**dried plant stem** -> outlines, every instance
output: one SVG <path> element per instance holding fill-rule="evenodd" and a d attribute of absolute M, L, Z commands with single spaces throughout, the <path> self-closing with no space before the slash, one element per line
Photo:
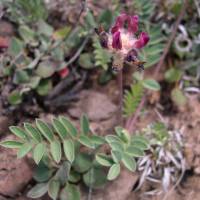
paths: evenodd
<path fill-rule="evenodd" d="M 134 130 L 134 126 L 139 115 L 141 110 L 142 110 L 143 107 L 145 103 L 146 98 L 145 97 L 144 95 L 136 111 L 135 112 L 133 117 L 127 121 L 126 128 L 130 133 Z"/>
<path fill-rule="evenodd" d="M 117 77 L 117 78 L 119 93 L 119 100 L 118 105 L 119 103 L 118 117 L 118 121 L 119 125 L 123 126 L 123 116 L 122 118 L 123 112 L 123 71 L 122 69 L 118 72 Z"/>

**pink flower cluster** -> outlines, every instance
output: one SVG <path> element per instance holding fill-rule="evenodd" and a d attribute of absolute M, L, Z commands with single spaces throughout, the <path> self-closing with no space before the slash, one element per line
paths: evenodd
<path fill-rule="evenodd" d="M 115 22 L 109 33 L 106 32 L 102 30 L 100 30 L 98 34 L 100 38 L 100 42 L 102 46 L 102 47 L 106 48 L 112 53 L 117 56 L 114 56 L 120 61 L 125 60 L 129 62 L 134 61 L 134 60 L 137 56 L 138 52 L 138 48 L 139 49 L 143 48 L 148 42 L 150 38 L 149 35 L 145 32 L 141 32 L 137 38 L 136 33 L 138 33 L 138 29 L 139 17 L 136 15 L 131 16 L 124 13 L 123 13 L 117 17 Z"/>
<path fill-rule="evenodd" d="M 128 46 L 129 47 L 131 48 L 135 48 L 139 49 L 143 47 L 148 43 L 149 39 L 149 37 L 147 33 L 145 32 L 141 32 L 138 39 L 135 37 L 135 33 L 138 32 L 138 27 L 139 17 L 136 15 L 132 16 L 125 14 L 120 14 L 122 15 L 118 16 L 114 25 L 111 29 L 112 39 L 112 48 L 121 50 L 126 49 L 124 50 L 129 50 Z M 126 21 L 127 23 L 127 29 L 124 28 L 124 25 Z"/>

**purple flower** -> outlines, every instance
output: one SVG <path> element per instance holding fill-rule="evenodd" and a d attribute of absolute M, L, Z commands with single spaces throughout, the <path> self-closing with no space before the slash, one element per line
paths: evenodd
<path fill-rule="evenodd" d="M 139 21 L 139 17 L 136 15 L 131 16 L 124 13 L 122 13 L 117 17 L 115 22 L 113 26 L 111 28 L 109 33 L 107 33 L 100 27 L 98 34 L 100 38 L 100 42 L 102 45 L 102 47 L 106 48 L 112 53 L 116 55 L 118 55 L 114 57 L 116 57 L 120 58 L 122 64 L 123 59 L 129 62 L 133 61 L 137 58 L 138 52 L 139 49 L 143 48 L 147 44 L 150 39 L 148 34 L 145 32 L 141 32 L 138 38 L 136 35 L 139 29 L 138 27 Z"/>
<path fill-rule="evenodd" d="M 149 39 L 149 37 L 147 33 L 143 32 L 140 34 L 139 38 L 136 38 L 135 33 L 138 32 L 138 28 L 139 18 L 137 15 L 131 16 L 124 13 L 121 14 L 121 15 L 117 17 L 114 25 L 111 29 L 112 38 L 112 42 L 109 43 L 112 44 L 112 48 L 117 50 L 121 50 L 123 52 L 121 53 L 126 53 L 132 49 L 130 48 L 137 48 L 139 49 L 143 47 L 148 43 Z M 125 24 L 127 23 L 127 28 L 125 28 Z"/>
<path fill-rule="evenodd" d="M 149 37 L 147 33 L 146 32 L 142 32 L 139 37 L 137 41 L 136 41 L 134 45 L 136 46 L 134 47 L 139 49 L 145 46 L 148 42 L 150 38 Z"/>
<path fill-rule="evenodd" d="M 113 35 L 112 43 L 112 47 L 116 49 L 122 49 L 122 46 L 121 35 L 120 31 L 118 31 L 114 33 L 113 33 L 112 37 Z"/>
<path fill-rule="evenodd" d="M 132 16 L 129 16 L 128 23 L 128 31 L 131 33 L 136 33 L 138 31 L 138 27 L 139 17 L 136 15 Z"/>

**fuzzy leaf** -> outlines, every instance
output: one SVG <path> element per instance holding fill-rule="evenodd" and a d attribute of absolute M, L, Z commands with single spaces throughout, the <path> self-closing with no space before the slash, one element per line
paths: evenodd
<path fill-rule="evenodd" d="M 49 61 L 44 61 L 40 63 L 36 70 L 36 74 L 42 78 L 46 78 L 51 77 L 54 73 L 56 68 L 55 64 Z"/>
<path fill-rule="evenodd" d="M 153 79 L 147 79 L 142 82 L 142 83 L 144 87 L 151 90 L 156 91 L 160 90 L 160 86 L 158 82 Z"/>
<path fill-rule="evenodd" d="M 94 148 L 95 147 L 91 140 L 90 139 L 90 138 L 84 135 L 81 135 L 78 140 L 81 144 L 88 147 L 89 148 Z"/>
<path fill-rule="evenodd" d="M 60 196 L 60 200 L 80 200 L 81 198 L 81 196 L 80 191 L 78 186 L 71 184 L 67 184 L 63 190 L 61 192 Z"/>
<path fill-rule="evenodd" d="M 106 135 L 105 140 L 109 143 L 115 142 L 119 142 L 119 143 L 123 144 L 123 142 L 118 136 L 114 135 Z"/>
<path fill-rule="evenodd" d="M 116 127 L 115 130 L 117 134 L 120 138 L 120 139 L 126 143 L 129 143 L 130 141 L 130 135 L 128 131 L 127 130 L 120 127 Z"/>
<path fill-rule="evenodd" d="M 51 26 L 43 20 L 39 20 L 37 24 L 38 32 L 39 33 L 49 37 L 52 36 L 53 32 L 53 27 Z"/>
<path fill-rule="evenodd" d="M 26 43 L 31 42 L 29 41 L 33 40 L 35 34 L 36 33 L 27 26 L 23 25 L 21 26 L 20 26 L 18 30 L 20 35 Z"/>
<path fill-rule="evenodd" d="M 124 113 L 126 116 L 130 116 L 135 112 L 138 107 L 138 106 L 140 103 L 143 96 L 144 90 L 144 89 L 141 83 L 139 81 L 138 83 L 132 84 L 131 87 L 130 91 L 126 91 L 124 98 Z"/>
<path fill-rule="evenodd" d="M 138 140 L 135 140 L 131 142 L 131 146 L 133 146 L 142 150 L 146 150 L 149 149 L 149 145 L 147 145 L 147 144 L 143 142 Z"/>
<path fill-rule="evenodd" d="M 144 151 L 134 146 L 130 146 L 126 149 L 126 153 L 130 155 L 131 156 L 136 157 L 140 157 L 144 156 Z"/>
<path fill-rule="evenodd" d="M 122 158 L 122 161 L 126 168 L 133 172 L 136 170 L 136 163 L 135 159 L 128 155 L 129 154 L 124 154 Z"/>
<path fill-rule="evenodd" d="M 174 88 L 171 92 L 171 97 L 174 103 L 178 106 L 184 106 L 186 104 L 187 100 L 187 99 L 183 92 L 178 88 Z"/>
<path fill-rule="evenodd" d="M 89 187 L 96 188 L 102 187 L 106 183 L 107 179 L 106 178 L 106 174 L 103 169 L 99 168 L 91 168 L 88 172 L 83 175 L 83 180 L 85 184 Z"/>
<path fill-rule="evenodd" d="M 171 68 L 169 69 L 165 72 L 165 76 L 164 74 L 166 80 L 171 83 L 179 81 L 182 75 L 183 74 L 181 70 L 175 68 Z"/>
<path fill-rule="evenodd" d="M 97 145 L 101 145 L 105 143 L 105 141 L 103 137 L 97 135 L 93 135 L 90 137 L 90 141 L 91 140 L 93 144 Z"/>
<path fill-rule="evenodd" d="M 71 137 L 75 138 L 78 134 L 77 129 L 75 127 L 67 118 L 63 117 L 59 117 L 59 118 L 60 121 L 63 125 L 68 131 L 71 136 Z"/>
<path fill-rule="evenodd" d="M 77 154 L 73 163 L 73 166 L 76 171 L 80 173 L 84 173 L 85 172 L 92 166 L 93 162 L 92 162 L 93 160 L 91 156 L 85 153 L 81 153 Z"/>
<path fill-rule="evenodd" d="M 96 157 L 95 156 L 97 162 L 103 166 L 109 167 L 113 165 L 111 164 L 114 164 L 111 157 L 101 153 L 99 154 L 97 154 Z"/>
<path fill-rule="evenodd" d="M 43 81 L 42 79 L 36 89 L 37 93 L 42 96 L 45 96 L 46 95 L 51 91 L 52 87 L 52 83 L 51 79 L 43 79 Z"/>
<path fill-rule="evenodd" d="M 118 163 L 119 164 L 114 164 L 110 167 L 107 177 L 108 180 L 113 180 L 117 178 L 120 173 L 120 164 Z"/>
<path fill-rule="evenodd" d="M 61 28 L 57 30 L 53 33 L 53 38 L 57 40 L 58 39 L 63 39 L 69 35 L 71 28 L 72 27 L 67 26 L 62 28 Z"/>
<path fill-rule="evenodd" d="M 17 136 L 19 138 L 23 139 L 27 139 L 27 135 L 25 131 L 21 128 L 16 126 L 10 126 L 9 128 L 11 132 Z"/>
<path fill-rule="evenodd" d="M 52 122 L 54 128 L 57 132 L 62 140 L 63 139 L 64 139 L 69 135 L 67 129 L 65 127 L 58 119 L 54 118 L 53 120 L 53 124 Z"/>
<path fill-rule="evenodd" d="M 74 161 L 75 157 L 75 149 L 73 140 L 69 139 L 68 140 L 64 140 L 64 144 L 63 142 L 64 148 L 64 152 L 66 157 L 70 162 L 71 163 Z"/>
<path fill-rule="evenodd" d="M 119 152 L 123 152 L 124 151 L 124 147 L 122 143 L 118 142 L 113 142 L 109 143 L 109 144 L 113 151 L 114 150 L 119 151 Z"/>
<path fill-rule="evenodd" d="M 81 130 L 84 135 L 88 135 L 90 129 L 89 126 L 89 121 L 86 115 L 82 115 L 81 118 Z"/>
<path fill-rule="evenodd" d="M 2 146 L 6 148 L 20 148 L 23 144 L 23 143 L 16 141 L 6 140 L 8 141 L 4 141 L 0 143 L 0 146 Z"/>
<path fill-rule="evenodd" d="M 118 151 L 114 150 L 116 151 L 112 150 L 111 149 L 111 154 L 113 159 L 115 163 L 119 163 L 119 162 L 122 158 L 122 154 Z"/>
<path fill-rule="evenodd" d="M 53 141 L 53 132 L 52 130 L 46 123 L 39 119 L 36 119 L 36 125 L 37 127 L 44 136 L 49 142 Z"/>
<path fill-rule="evenodd" d="M 68 180 L 73 183 L 76 183 L 80 181 L 81 177 L 81 176 L 78 172 L 74 171 L 71 170 L 69 176 Z"/>
<path fill-rule="evenodd" d="M 60 187 L 60 185 L 59 181 L 55 180 L 52 179 L 49 183 L 48 186 L 48 193 L 50 197 L 54 200 L 58 199 L 57 198 Z"/>
<path fill-rule="evenodd" d="M 19 91 L 15 90 L 11 92 L 8 97 L 8 102 L 12 105 L 17 105 L 21 103 L 22 103 L 23 97 L 22 99 L 22 95 Z"/>
<path fill-rule="evenodd" d="M 45 144 L 41 143 L 37 144 L 33 151 L 33 158 L 36 164 L 40 164 L 39 163 L 41 160 L 46 150 L 46 148 Z"/>
<path fill-rule="evenodd" d="M 31 151 L 31 150 L 33 146 L 32 144 L 28 143 L 24 143 L 19 149 L 17 155 L 18 158 L 22 158 Z"/>
<path fill-rule="evenodd" d="M 14 75 L 13 82 L 16 84 L 21 84 L 28 83 L 30 79 L 29 75 L 28 75 L 27 71 L 23 70 L 16 70 L 15 74 Z"/>
<path fill-rule="evenodd" d="M 30 123 L 24 123 L 24 127 L 25 129 L 31 136 L 36 142 L 41 142 L 42 140 L 42 136 L 41 138 L 40 132 L 37 128 L 33 127 Z"/>
<path fill-rule="evenodd" d="M 59 141 L 57 140 L 56 140 L 50 143 L 50 150 L 54 160 L 57 162 L 55 163 L 59 163 L 61 159 L 62 154 L 61 149 L 61 145 Z"/>
<path fill-rule="evenodd" d="M 37 184 L 32 188 L 31 189 L 27 194 L 28 197 L 30 198 L 37 199 L 43 196 L 48 190 L 48 184 L 46 183 L 41 183 Z"/>
<path fill-rule="evenodd" d="M 23 49 L 23 45 L 24 45 L 22 41 L 14 37 L 13 39 L 12 37 L 11 43 L 8 50 L 11 55 L 13 56 L 17 56 Z"/>

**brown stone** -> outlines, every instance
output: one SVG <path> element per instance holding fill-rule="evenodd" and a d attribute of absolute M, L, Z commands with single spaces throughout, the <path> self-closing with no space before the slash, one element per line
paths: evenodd
<path fill-rule="evenodd" d="M 28 163 L 25 159 L 17 159 L 16 154 L 16 150 L 12 149 L 8 149 L 1 147 L 0 148 L 0 194 L 7 196 L 14 196 L 22 190 L 31 179 L 32 177 L 32 170 Z M 5 140 L 10 140 L 14 139 L 14 136 L 9 136 L 5 138 L 3 139 Z"/>
<path fill-rule="evenodd" d="M 82 113 L 86 113 L 91 121 L 99 121 L 107 119 L 113 115 L 117 110 L 117 106 L 111 102 L 109 98 L 104 94 L 94 91 L 90 90 L 86 91 L 87 90 L 80 92 L 80 100 L 74 106 L 74 107 L 69 109 L 69 113 L 72 117 L 79 118 L 81 118 L 80 117 Z"/>

